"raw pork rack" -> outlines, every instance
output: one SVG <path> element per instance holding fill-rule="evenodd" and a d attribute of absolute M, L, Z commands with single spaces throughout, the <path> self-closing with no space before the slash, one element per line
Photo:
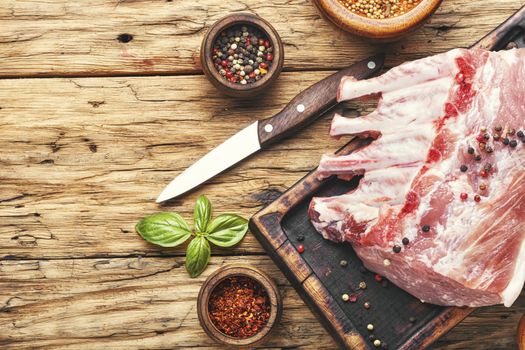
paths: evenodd
<path fill-rule="evenodd" d="M 364 117 L 354 118 L 334 117 L 330 132 L 332 136 L 351 135 L 376 138 L 370 145 L 348 155 L 324 155 L 317 171 L 320 177 L 335 175 L 345 179 L 364 174 L 357 189 L 344 195 L 312 199 L 309 212 L 312 223 L 325 238 L 337 242 L 350 242 L 367 268 L 386 277 L 398 286 L 425 302 L 443 305 L 478 306 L 502 303 L 509 307 L 521 293 L 525 278 L 525 142 L 523 135 L 525 112 L 525 49 L 491 52 L 479 50 L 456 49 L 449 52 L 407 63 L 392 69 L 380 77 L 357 82 L 351 77 L 343 78 L 338 93 L 338 101 L 373 95 L 379 97 L 377 109 Z"/>

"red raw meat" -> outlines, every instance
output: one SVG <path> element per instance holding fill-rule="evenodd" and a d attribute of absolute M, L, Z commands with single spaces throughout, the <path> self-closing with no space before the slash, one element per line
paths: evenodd
<path fill-rule="evenodd" d="M 377 109 L 366 116 L 358 118 L 333 117 L 331 136 L 352 135 L 376 138 L 370 145 L 345 156 L 325 155 L 322 159 L 318 171 L 320 178 L 334 175 L 347 179 L 357 174 L 365 174 L 358 188 L 347 194 L 326 198 L 313 198 L 308 212 L 316 229 L 327 239 L 338 242 L 350 242 L 367 268 L 387 278 L 422 301 L 441 305 L 478 306 L 502 303 L 509 307 L 521 293 L 525 279 L 525 139 L 519 136 L 525 125 L 525 50 L 519 49 L 497 52 L 477 50 L 457 49 L 445 53 L 403 64 L 376 78 L 357 82 L 351 77 L 342 79 L 337 100 L 347 100 L 370 95 L 380 96 Z M 403 244 L 402 239 L 407 237 L 409 244 Z"/>

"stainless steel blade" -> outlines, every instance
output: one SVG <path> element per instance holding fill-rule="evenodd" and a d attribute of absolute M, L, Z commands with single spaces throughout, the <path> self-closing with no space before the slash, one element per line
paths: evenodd
<path fill-rule="evenodd" d="M 190 190 L 245 158 L 261 149 L 258 134 L 258 121 L 257 121 L 237 133 L 212 150 L 184 171 L 173 180 L 169 184 L 156 199 L 157 204 L 180 195 Z"/>

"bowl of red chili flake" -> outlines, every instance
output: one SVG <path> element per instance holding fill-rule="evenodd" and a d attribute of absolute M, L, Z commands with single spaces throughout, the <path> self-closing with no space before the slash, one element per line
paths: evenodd
<path fill-rule="evenodd" d="M 201 325 L 207 334 L 216 341 L 224 345 L 244 347 L 260 344 L 265 340 L 279 320 L 282 311 L 281 300 L 277 287 L 271 278 L 257 268 L 246 265 L 235 264 L 222 267 L 210 275 L 201 288 L 198 299 L 198 314 Z"/>

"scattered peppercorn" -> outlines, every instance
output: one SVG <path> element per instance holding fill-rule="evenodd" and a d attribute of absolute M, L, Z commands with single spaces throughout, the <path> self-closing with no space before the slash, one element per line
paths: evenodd
<path fill-rule="evenodd" d="M 489 173 L 487 171 L 483 170 L 481 170 L 479 174 L 480 174 L 481 177 L 485 178 L 489 176 Z"/>
<path fill-rule="evenodd" d="M 391 265 L 391 261 L 388 259 L 384 259 L 383 263 L 385 266 L 389 266 Z"/>
<path fill-rule="evenodd" d="M 501 135 L 498 133 L 497 133 L 493 135 L 493 139 L 496 141 L 498 141 L 500 139 Z"/>
<path fill-rule="evenodd" d="M 213 46 L 212 59 L 215 67 L 221 76 L 233 83 L 236 83 L 244 85 L 253 83 L 261 79 L 269 70 L 274 57 L 273 54 L 273 48 L 265 33 L 254 27 L 244 25 L 240 26 L 233 26 L 220 33 Z"/>
<path fill-rule="evenodd" d="M 380 347 L 381 345 L 381 341 L 379 339 L 375 339 L 373 343 L 375 347 Z"/>
<path fill-rule="evenodd" d="M 370 341 L 374 341 L 376 339 L 374 334 L 370 334 L 368 338 L 369 338 Z"/>
<path fill-rule="evenodd" d="M 480 202 L 481 198 L 479 195 L 475 195 L 474 198 L 474 199 L 476 202 Z"/>
<path fill-rule="evenodd" d="M 367 287 L 366 282 L 362 281 L 359 283 L 359 288 L 362 289 L 366 289 Z"/>
<path fill-rule="evenodd" d="M 349 301 L 350 298 L 348 294 L 347 295 L 346 293 L 342 295 L 342 300 L 346 302 Z"/>
<path fill-rule="evenodd" d="M 394 253 L 400 253 L 401 251 L 401 246 L 398 245 L 394 245 L 393 248 Z"/>
<path fill-rule="evenodd" d="M 521 138 L 525 137 L 525 133 L 521 130 L 517 132 L 517 136 L 520 138 Z"/>
<path fill-rule="evenodd" d="M 378 274 L 376 274 L 375 277 L 374 277 L 377 282 L 381 282 L 382 280 L 382 276 Z"/>
<path fill-rule="evenodd" d="M 480 134 L 476 136 L 476 140 L 479 142 L 483 142 L 484 140 L 484 138 L 482 134 Z"/>
<path fill-rule="evenodd" d="M 487 133 L 486 132 L 483 136 L 484 141 L 485 140 L 489 140 L 490 139 L 490 135 Z"/>
<path fill-rule="evenodd" d="M 468 198 L 468 194 L 464 192 L 463 191 L 460 195 L 460 199 L 462 200 L 466 200 Z"/>
<path fill-rule="evenodd" d="M 481 156 L 480 155 L 476 155 L 475 159 L 476 161 L 480 161 L 481 160 Z"/>
<path fill-rule="evenodd" d="M 486 165 L 485 163 L 484 169 L 485 171 L 490 172 L 492 169 L 492 164 L 488 163 Z"/>
<path fill-rule="evenodd" d="M 468 169 L 469 168 L 465 165 L 461 165 L 460 167 L 460 171 L 462 172 L 466 172 Z"/>
<path fill-rule="evenodd" d="M 479 185 L 479 189 L 482 191 L 486 190 L 487 187 L 486 184 L 482 183 Z"/>
<path fill-rule="evenodd" d="M 297 241 L 301 242 L 304 241 L 305 237 L 303 235 L 299 235 L 298 237 L 297 235 Z"/>
<path fill-rule="evenodd" d="M 348 264 L 347 260 L 341 260 L 340 262 L 340 266 L 342 267 L 346 267 Z"/>
<path fill-rule="evenodd" d="M 364 308 L 366 309 L 370 309 L 371 305 L 369 301 L 366 301 L 363 305 Z"/>
<path fill-rule="evenodd" d="M 409 322 L 411 323 L 415 323 L 416 322 L 416 318 L 412 316 L 410 317 L 409 318 Z"/>
<path fill-rule="evenodd" d="M 487 145 L 485 148 L 485 150 L 487 153 L 491 153 L 493 152 L 493 148 L 492 147 Z"/>
<path fill-rule="evenodd" d="M 373 19 L 383 19 L 401 16 L 415 7 L 423 0 L 409 0 L 405 1 L 393 0 L 337 0 L 350 11 L 356 14 Z"/>
<path fill-rule="evenodd" d="M 482 132 L 486 132 L 487 131 L 487 127 L 483 126 L 480 128 L 481 133 Z"/>
<path fill-rule="evenodd" d="M 502 130 L 502 126 L 500 125 L 498 125 L 494 127 L 494 130 L 497 132 L 501 132 Z"/>
<path fill-rule="evenodd" d="M 368 324 L 367 327 L 368 332 L 369 331 L 373 331 L 374 329 L 374 328 L 373 324 Z"/>
<path fill-rule="evenodd" d="M 508 138 L 504 138 L 503 140 L 503 144 L 505 145 L 509 145 L 510 141 Z"/>
<path fill-rule="evenodd" d="M 425 232 L 429 232 L 430 230 L 430 226 L 428 225 L 423 225 L 422 227 L 422 231 Z"/>
<path fill-rule="evenodd" d="M 510 147 L 514 148 L 517 147 L 517 141 L 515 140 L 511 140 L 509 144 L 510 146 Z"/>
<path fill-rule="evenodd" d="M 402 244 L 404 245 L 408 245 L 410 241 L 409 240 L 407 237 L 404 237 L 402 240 Z"/>
<path fill-rule="evenodd" d="M 301 255 L 305 250 L 304 245 L 300 244 L 297 246 L 297 250 Z"/>
<path fill-rule="evenodd" d="M 470 147 L 467 149 L 467 152 L 470 154 L 474 154 L 475 151 L 474 148 Z"/>
<path fill-rule="evenodd" d="M 355 294 L 351 294 L 349 300 L 352 304 L 353 303 L 357 302 L 358 296 Z"/>
<path fill-rule="evenodd" d="M 219 283 L 212 292 L 210 297 L 209 306 L 210 319 L 217 329 L 226 335 L 238 338 L 248 338 L 258 333 L 267 323 L 270 316 L 271 306 L 265 288 L 249 277 L 241 276 L 235 276 L 226 279 Z"/>
<path fill-rule="evenodd" d="M 508 132 L 507 133 L 507 134 L 512 136 L 513 135 L 517 132 L 516 131 L 514 128 L 510 128 Z"/>

